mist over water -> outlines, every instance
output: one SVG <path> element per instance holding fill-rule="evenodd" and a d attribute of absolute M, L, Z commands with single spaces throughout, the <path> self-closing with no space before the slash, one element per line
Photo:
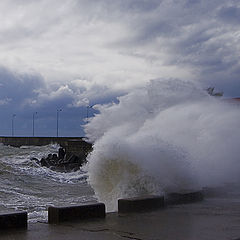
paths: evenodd
<path fill-rule="evenodd" d="M 89 182 L 94 189 L 99 200 L 106 203 L 108 211 L 116 210 L 118 198 L 136 196 L 148 194 L 156 194 L 165 193 L 187 189 L 196 190 L 206 186 L 216 186 L 226 183 L 239 181 L 240 171 L 240 149 L 239 145 L 240 139 L 240 106 L 209 95 L 200 87 L 194 83 L 171 79 L 172 80 L 152 80 L 145 88 L 137 89 L 125 96 L 119 98 L 119 103 L 95 107 L 100 111 L 86 126 L 85 131 L 90 140 L 94 142 L 94 149 L 88 158 Z"/>

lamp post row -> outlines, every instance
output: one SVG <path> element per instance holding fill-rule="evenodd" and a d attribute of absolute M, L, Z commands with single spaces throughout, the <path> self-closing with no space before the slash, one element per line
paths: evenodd
<path fill-rule="evenodd" d="M 59 112 L 63 111 L 61 110 L 63 109 L 57 109 L 56 112 L 57 113 L 56 116 L 56 135 L 58 138 L 59 134 Z M 35 136 L 35 116 L 36 116 L 38 112 L 34 112 L 32 115 L 32 135 Z M 14 120 L 16 116 L 16 114 L 13 114 L 12 117 L 12 136 L 14 136 Z M 87 122 L 88 124 L 89 114 L 89 108 L 91 108 L 94 106 L 89 106 L 88 104 L 87 109 Z"/>
<path fill-rule="evenodd" d="M 37 114 L 37 112 L 34 112 L 32 115 L 32 136 L 35 136 L 35 117 Z M 62 109 L 57 109 L 57 117 L 56 119 L 57 123 L 56 121 L 57 132 L 56 134 L 58 138 L 59 132 L 59 113 L 60 111 L 61 113 Z M 12 117 L 12 136 L 14 136 L 14 120 L 16 116 L 16 114 L 13 114 Z"/>

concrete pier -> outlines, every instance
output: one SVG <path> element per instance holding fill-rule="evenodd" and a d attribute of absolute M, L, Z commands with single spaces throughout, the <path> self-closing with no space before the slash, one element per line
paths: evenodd
<path fill-rule="evenodd" d="M 164 197 L 162 196 L 146 196 L 144 197 L 140 197 L 123 199 L 119 199 L 118 202 L 118 212 L 121 213 L 139 212 L 144 211 L 155 210 L 153 209 L 163 208 L 164 206 Z"/>
<path fill-rule="evenodd" d="M 202 201 L 204 197 L 202 191 L 185 191 L 178 193 L 172 193 L 167 195 L 166 200 L 166 204 L 185 204 L 192 203 L 200 201 Z"/>
<path fill-rule="evenodd" d="M 69 145 L 68 142 L 69 141 L 73 141 L 78 142 L 78 146 L 82 141 L 85 144 L 84 138 L 80 137 L 10 137 L 0 136 L 0 143 L 1 143 L 5 145 L 9 145 L 14 147 L 27 146 L 42 146 L 47 145 L 52 143 L 56 143 L 60 145 L 65 148 L 65 147 Z"/>
<path fill-rule="evenodd" d="M 89 143 L 83 140 L 75 139 L 68 139 L 65 146 L 64 147 L 66 151 L 67 154 L 71 155 L 75 155 L 79 157 L 83 154 L 87 155 L 91 150 L 92 152 L 92 144 Z"/>
<path fill-rule="evenodd" d="M 86 156 L 92 149 L 92 144 L 87 142 L 84 138 L 80 137 L 6 137 L 0 136 L 0 143 L 11 146 L 15 147 L 28 146 L 42 146 L 50 144 L 58 144 L 65 149 L 67 155 L 69 156 L 74 155 L 79 157 Z"/>
<path fill-rule="evenodd" d="M 97 218 L 104 218 L 106 214 L 105 211 L 105 205 L 102 203 L 96 203 L 92 204 L 87 204 L 75 206 L 55 207 L 49 207 L 48 210 L 48 223 L 53 224 L 57 224 L 63 222 L 78 220 L 83 220 Z"/>
<path fill-rule="evenodd" d="M 210 198 L 203 201 L 191 204 L 175 205 L 171 205 L 166 208 L 147 212 L 135 213 L 120 215 L 117 213 L 108 213 L 104 219 L 88 220 L 77 222 L 66 222 L 58 224 L 36 223 L 30 223 L 27 231 L 23 230 L 0 231 L 0 240 L 34 240 L 38 239 L 51 240 L 74 240 L 78 239 L 99 240 L 124 240 L 128 239 L 143 240 L 148 240 L 152 239 L 161 240 L 212 240 L 216 239 L 227 240 L 240 240 L 240 204 L 235 195 L 230 198 Z"/>
<path fill-rule="evenodd" d="M 9 212 L 7 213 L 1 213 L 0 216 L 0 229 L 14 229 L 19 228 L 26 229 L 28 224 L 27 223 L 28 219 L 27 212 Z"/>

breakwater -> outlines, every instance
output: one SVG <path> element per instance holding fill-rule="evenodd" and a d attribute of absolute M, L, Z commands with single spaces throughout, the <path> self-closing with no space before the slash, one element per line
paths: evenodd
<path fill-rule="evenodd" d="M 52 143 L 56 143 L 62 146 L 63 147 L 65 147 L 69 144 L 66 142 L 74 140 L 75 142 L 77 141 L 79 142 L 84 141 L 82 137 L 10 137 L 0 136 L 0 143 L 2 143 L 5 145 L 14 146 L 12 147 L 29 146 L 42 146 L 47 145 Z"/>
<path fill-rule="evenodd" d="M 106 216 L 106 208 L 104 203 L 91 203 L 87 204 L 73 205 L 70 204 L 66 206 L 48 206 L 48 224 L 59 224 L 63 222 L 79 221 L 83 221 L 88 219 L 105 218 Z M 169 204 L 173 204 L 167 200 L 169 199 L 165 200 L 164 196 L 156 195 L 152 195 L 148 196 L 144 196 L 124 199 L 118 199 L 118 211 L 119 215 L 123 214 L 134 213 L 138 213 L 156 210 L 165 208 Z M 0 228 L 4 229 L 15 228 L 27 228 L 28 224 L 28 215 L 26 211 L 20 212 L 15 212 L 0 214 Z M 203 200 L 203 195 L 201 191 L 196 192 L 180 193 L 175 193 L 174 198 L 175 202 L 174 204 L 194 203 Z M 189 198 L 190 194 L 192 196 Z"/>
<path fill-rule="evenodd" d="M 92 144 L 85 141 L 84 138 L 80 137 L 9 137 L 1 136 L 0 139 L 0 143 L 4 144 L 5 145 L 16 147 L 27 146 L 44 146 L 50 144 L 54 144 L 54 143 L 58 144 L 65 149 L 66 153 L 69 154 L 73 154 L 77 156 L 83 155 L 82 154 L 82 153 L 86 154 L 90 152 L 92 148 Z"/>

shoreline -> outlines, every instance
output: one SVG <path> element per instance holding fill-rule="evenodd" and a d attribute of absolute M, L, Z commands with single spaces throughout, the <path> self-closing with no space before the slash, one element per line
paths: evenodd
<path fill-rule="evenodd" d="M 2 231 L 0 235 L 3 240 L 15 239 L 20 240 L 30 240 L 39 238 L 49 240 L 57 240 L 66 239 L 70 240 L 79 239 L 105 239 L 103 240 L 135 239 L 139 240 L 146 239 L 169 239 L 188 240 L 199 239 L 203 240 L 222 239 L 239 239 L 240 235 L 240 228 L 239 224 L 240 216 L 240 208 L 238 204 L 234 203 L 235 200 L 230 198 L 208 198 L 201 202 L 191 204 L 173 205 L 166 208 L 152 211 L 137 213 L 120 214 L 115 212 L 106 214 L 106 218 L 102 219 L 94 219 L 78 222 L 67 222 L 59 224 L 33 223 L 29 224 L 28 230 L 10 230 Z"/>

